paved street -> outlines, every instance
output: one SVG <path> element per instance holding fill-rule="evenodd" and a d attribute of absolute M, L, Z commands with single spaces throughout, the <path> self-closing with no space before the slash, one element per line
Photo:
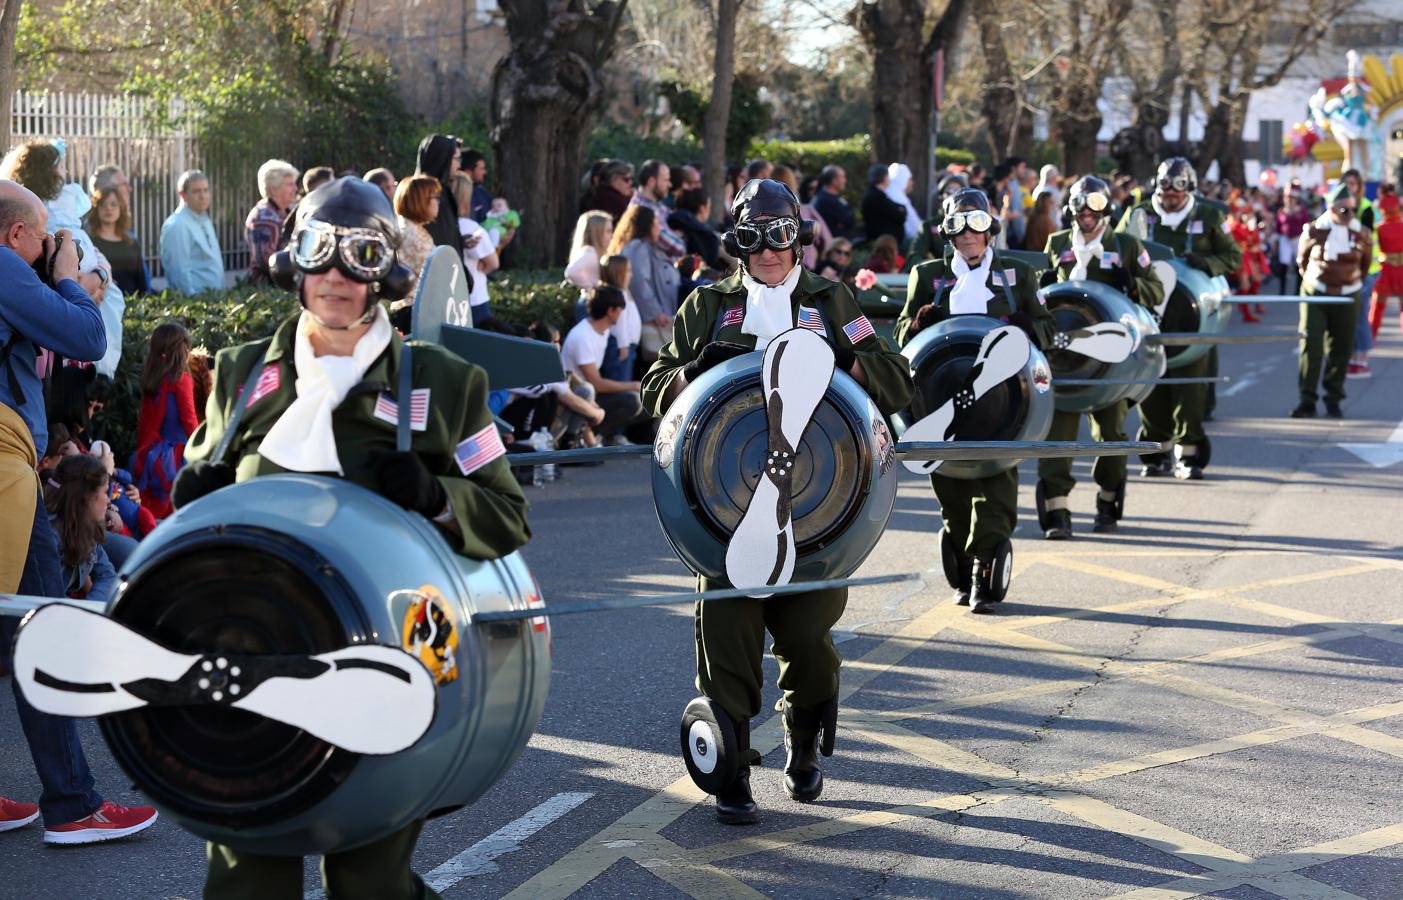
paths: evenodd
<path fill-rule="evenodd" d="M 537 734 L 508 777 L 472 808 L 428 824 L 416 865 L 446 898 L 642 897 L 1127 898 L 1396 898 L 1403 895 L 1403 503 L 1403 446 L 1394 466 L 1376 467 L 1338 444 L 1385 444 L 1403 419 L 1403 338 L 1388 330 L 1373 358 L 1375 378 L 1350 382 L 1345 422 L 1287 420 L 1296 398 L 1294 343 L 1227 348 L 1221 369 L 1235 381 L 1219 393 L 1213 464 L 1204 483 L 1131 480 L 1123 529 L 1113 536 L 1090 535 L 1094 493 L 1084 461 L 1072 499 L 1078 538 L 1062 544 L 1041 541 L 1032 512 L 1034 466 L 1025 463 L 1013 584 L 999 616 L 975 617 L 952 605 L 935 556 L 940 515 L 928 482 L 906 478 L 889 529 L 862 574 L 920 571 L 920 583 L 855 590 L 841 625 L 843 708 L 822 800 L 802 807 L 783 795 L 779 719 L 769 711 L 756 720 L 755 746 L 767 755 L 752 777 L 763 820 L 748 829 L 721 825 L 685 773 L 677 747 L 677 717 L 694 692 L 691 608 L 659 607 L 556 619 L 551 696 Z M 566 480 L 532 494 L 534 540 L 524 552 L 551 605 L 637 592 L 685 591 L 692 583 L 661 535 L 651 504 L 646 462 L 568 470 Z M 203 844 L 164 821 L 131 842 L 64 850 L 45 849 L 37 826 L 0 836 L 0 898 L 198 898 L 203 877 Z M 6 686 L 0 695 L 0 794 L 33 801 L 39 790 Z M 89 723 L 85 741 L 101 790 L 119 803 L 139 802 Z M 1265 326 L 1231 326 L 1294 332 L 1295 307 L 1274 307 Z M 1358 448 L 1382 463 L 1392 451 Z"/>

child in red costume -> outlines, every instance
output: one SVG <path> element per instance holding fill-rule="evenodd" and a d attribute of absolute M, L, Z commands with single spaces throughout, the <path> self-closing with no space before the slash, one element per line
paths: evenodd
<path fill-rule="evenodd" d="M 1241 250 L 1242 264 L 1232 277 L 1235 294 L 1243 296 L 1257 294 L 1269 271 L 1269 266 L 1263 250 L 1257 222 L 1249 202 L 1238 193 L 1231 200 L 1230 214 L 1228 220 L 1232 237 Z M 1245 322 L 1260 322 L 1260 317 L 1254 313 L 1249 303 L 1239 303 Z M 1261 312 L 1260 304 L 1257 311 Z"/>
<path fill-rule="evenodd" d="M 149 352 L 142 374 L 142 396 L 137 429 L 137 448 L 131 466 L 134 482 L 140 492 L 142 505 L 159 520 L 171 514 L 170 490 L 183 459 L 185 444 L 198 425 L 194 404 L 194 384 L 188 369 L 191 342 L 187 331 L 178 323 L 163 323 L 152 332 Z"/>
<path fill-rule="evenodd" d="M 1403 329 L 1403 216 L 1398 195 L 1390 193 L 1380 196 L 1379 205 L 1385 221 L 1377 228 L 1377 249 L 1382 259 L 1381 270 L 1373 290 L 1370 311 L 1370 324 L 1373 335 L 1377 338 L 1389 297 L 1400 297 L 1400 329 Z"/>

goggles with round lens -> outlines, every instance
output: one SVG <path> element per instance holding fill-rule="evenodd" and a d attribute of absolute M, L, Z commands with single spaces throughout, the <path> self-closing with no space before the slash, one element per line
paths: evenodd
<path fill-rule="evenodd" d="M 943 220 L 942 229 L 945 234 L 952 236 L 967 229 L 980 233 L 987 233 L 993 225 L 993 217 L 986 211 L 976 209 L 947 215 Z"/>
<path fill-rule="evenodd" d="M 775 250 L 785 250 L 791 248 L 799 238 L 800 224 L 795 218 L 783 217 L 762 222 L 745 222 L 735 225 L 734 235 L 737 246 L 746 253 L 753 253 L 760 250 L 762 243 Z"/>
<path fill-rule="evenodd" d="M 1092 212 L 1101 213 L 1107 210 L 1109 206 L 1109 199 L 1105 194 L 1098 192 L 1078 194 L 1072 196 L 1069 200 L 1069 205 L 1075 214 L 1089 208 Z"/>
<path fill-rule="evenodd" d="M 310 218 L 298 226 L 291 243 L 292 260 L 298 269 L 310 273 L 325 272 L 335 264 L 347 275 L 355 280 L 368 283 L 378 281 L 389 274 L 395 263 L 394 251 L 385 235 L 375 229 L 340 227 Z"/>
<path fill-rule="evenodd" d="M 1193 182 L 1188 176 L 1176 176 L 1171 178 L 1162 178 L 1158 180 L 1158 187 L 1162 190 L 1171 190 L 1179 192 L 1185 192 L 1189 190 L 1193 187 Z"/>

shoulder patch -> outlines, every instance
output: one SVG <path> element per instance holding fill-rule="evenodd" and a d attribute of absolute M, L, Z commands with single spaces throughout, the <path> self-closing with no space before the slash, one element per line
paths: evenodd
<path fill-rule="evenodd" d="M 1149 267 L 1151 264 L 1151 258 L 1146 250 L 1142 249 L 1137 258 L 1137 264 L 1142 268 Z"/>
<path fill-rule="evenodd" d="M 454 452 L 454 459 L 461 473 L 466 476 L 506 453 L 495 423 L 489 423 L 486 427 L 457 445 Z"/>
<path fill-rule="evenodd" d="M 410 415 L 411 431 L 425 431 L 427 427 L 427 419 L 430 395 L 430 388 L 412 390 L 411 410 Z M 391 424 L 398 424 L 398 403 L 387 393 L 381 393 L 378 398 L 374 410 L 375 417 Z"/>
<path fill-rule="evenodd" d="M 745 314 L 745 310 L 744 306 L 728 307 L 724 312 L 721 319 L 721 328 L 742 324 Z"/>
<path fill-rule="evenodd" d="M 860 316 L 842 327 L 850 342 L 855 345 L 867 338 L 875 336 L 875 331 L 869 319 L 864 314 Z"/>
<path fill-rule="evenodd" d="M 817 310 L 807 307 L 801 305 L 798 310 L 797 321 L 798 326 L 821 334 L 825 332 L 821 318 Z"/>
<path fill-rule="evenodd" d="M 1221 224 L 1221 228 L 1224 234 L 1232 234 L 1232 228 L 1228 220 L 1224 219 Z"/>

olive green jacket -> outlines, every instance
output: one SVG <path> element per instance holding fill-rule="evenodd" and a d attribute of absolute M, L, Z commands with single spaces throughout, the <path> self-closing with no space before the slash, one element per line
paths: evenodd
<path fill-rule="evenodd" d="M 1164 288 L 1141 241 L 1132 235 L 1121 232 L 1103 234 L 1104 253 L 1100 261 L 1093 260 L 1088 264 L 1087 279 L 1121 289 L 1121 281 L 1114 269 L 1120 268 L 1129 273 L 1134 285 L 1132 300 L 1150 310 L 1155 310 L 1164 301 Z M 1059 281 L 1066 281 L 1075 267 L 1075 259 L 1072 249 L 1072 229 L 1055 232 L 1049 236 L 1046 251 Z"/>
<path fill-rule="evenodd" d="M 996 250 L 987 284 L 993 295 L 987 303 L 987 316 L 1007 320 L 1016 313 L 1023 313 L 1029 323 L 1025 328 L 1033 343 L 1041 349 L 1050 346 L 1056 330 L 1055 322 L 1038 292 L 1038 271 L 1022 261 Z M 904 346 L 916 335 L 915 320 L 920 309 L 928 304 L 936 305 L 935 323 L 950 318 L 949 299 L 956 282 L 950 260 L 944 258 L 922 263 L 912 270 L 908 281 L 907 300 L 894 328 L 894 336 L 900 346 Z"/>
<path fill-rule="evenodd" d="M 427 392 L 427 415 L 413 421 L 411 447 L 444 487 L 464 538 L 457 552 L 474 559 L 500 558 L 525 544 L 530 539 L 526 500 L 503 455 L 463 476 L 454 458 L 457 446 L 495 424 L 487 405 L 487 378 L 485 372 L 438 345 L 413 342 L 413 390 Z M 208 400 L 205 420 L 186 445 L 186 460 L 208 459 L 222 438 L 242 385 L 252 378 L 259 387 L 253 394 L 224 460 L 235 467 L 237 481 L 286 471 L 257 453 L 262 439 L 296 398 L 296 374 L 293 349 L 298 319 L 294 317 L 280 325 L 273 337 L 221 350 L 215 358 L 215 385 Z M 396 418 L 390 405 L 395 401 L 403 340 L 393 333 L 390 344 L 331 415 L 337 450 L 346 479 L 370 490 L 379 490 L 370 462 L 372 452 L 396 450 Z M 264 361 L 257 374 L 251 371 L 261 355 Z"/>
<path fill-rule="evenodd" d="M 937 230 L 942 221 L 942 217 L 938 215 L 924 220 L 919 231 L 907 245 L 903 270 L 908 272 L 920 263 L 933 259 L 939 258 L 943 255 L 946 242 Z"/>
<path fill-rule="evenodd" d="M 1232 274 L 1241 266 L 1241 250 L 1232 237 L 1224 213 L 1210 202 L 1196 198 L 1193 210 L 1186 219 L 1173 229 L 1162 226 L 1150 200 L 1143 201 L 1127 209 L 1116 229 L 1119 233 L 1126 230 L 1133 214 L 1138 210 L 1143 211 L 1148 229 L 1148 239 L 1167 246 L 1178 256 L 1182 257 L 1192 252 L 1202 257 L 1208 265 L 1207 274 L 1211 276 Z"/>
<path fill-rule="evenodd" d="M 866 390 L 880 411 L 890 415 L 908 406 L 913 389 L 907 361 L 872 332 L 848 287 L 805 270 L 801 274 L 790 299 L 797 324 L 802 306 L 809 316 L 817 312 L 829 340 L 852 348 L 867 378 Z M 719 340 L 755 347 L 756 337 L 741 332 L 747 294 L 739 272 L 715 284 L 697 288 L 686 298 L 675 317 L 672 341 L 661 349 L 659 357 L 642 379 L 642 397 L 645 408 L 657 417 L 666 412 L 668 390 L 682 367 L 698 357 L 706 344 Z M 849 337 L 849 331 L 868 331 L 854 343 Z"/>

